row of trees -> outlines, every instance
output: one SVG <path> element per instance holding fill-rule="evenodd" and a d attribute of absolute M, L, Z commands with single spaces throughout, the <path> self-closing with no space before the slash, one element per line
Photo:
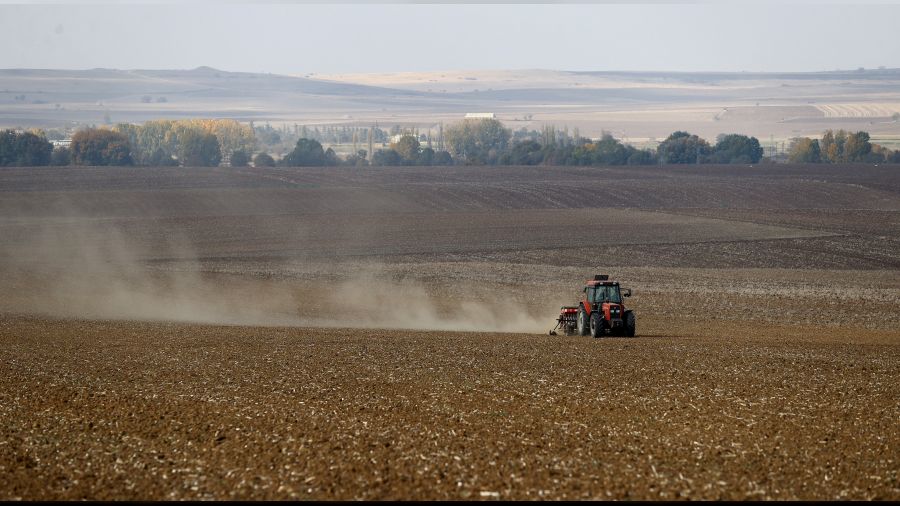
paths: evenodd
<path fill-rule="evenodd" d="M 77 131 L 72 136 L 70 147 L 53 147 L 43 132 L 15 132 L 11 130 L 0 132 L 0 165 L 74 165 L 218 166 L 225 160 L 233 166 L 247 166 L 256 147 L 256 140 L 251 128 L 233 120 L 183 120 L 179 121 L 159 120 L 146 122 L 142 125 L 120 124 L 110 128 L 88 128 Z M 265 165 L 266 156 L 259 160 Z"/>
<path fill-rule="evenodd" d="M 661 163 L 674 164 L 699 163 L 758 163 L 762 157 L 763 151 L 757 138 L 734 134 L 720 136 L 714 146 L 695 135 L 680 131 L 674 133 L 659 145 L 656 151 L 643 150 L 624 144 L 609 134 L 605 134 L 598 140 L 594 141 L 580 136 L 576 130 L 571 137 L 567 130 L 560 132 L 550 126 L 540 133 L 520 131 L 517 135 L 503 126 L 501 122 L 491 119 L 478 120 L 468 120 L 447 127 L 445 135 L 450 154 L 460 162 L 468 164 L 561 165 L 641 165 Z"/>
<path fill-rule="evenodd" d="M 568 132 L 546 127 L 542 132 L 510 131 L 495 119 L 478 120 L 467 120 L 447 127 L 443 133 L 448 151 L 435 151 L 429 146 L 423 146 L 414 133 L 404 134 L 388 148 L 375 151 L 371 159 L 371 165 L 447 165 L 455 163 L 474 165 L 644 165 L 662 163 L 676 164 L 697 163 L 757 163 L 762 159 L 763 151 L 757 138 L 734 134 L 720 136 L 715 145 L 687 132 L 674 132 L 655 151 L 643 150 L 624 144 L 607 133 L 596 141 L 581 137 L 576 130 L 571 137 Z M 284 158 L 286 165 L 333 165 L 341 163 L 329 157 L 328 150 L 314 158 L 298 155 L 314 142 L 321 151 L 317 142 L 309 139 L 299 139 L 296 150 Z M 352 165 L 366 164 L 366 151 L 361 150 L 345 158 L 344 163 Z"/>
<path fill-rule="evenodd" d="M 250 125 L 261 147 L 268 152 L 282 155 L 292 150 L 298 140 L 303 138 L 317 141 L 321 144 L 340 145 L 352 145 L 352 158 L 363 147 L 371 148 L 375 145 L 381 146 L 386 144 L 391 136 L 388 132 L 378 127 L 322 126 L 308 127 L 304 125 L 294 124 L 292 128 L 287 125 L 282 125 L 276 128 L 267 123 L 260 126 L 255 125 L 252 121 Z M 400 127 L 396 126 L 390 131 L 399 133 Z"/>
<path fill-rule="evenodd" d="M 900 150 L 892 150 L 870 142 L 870 137 L 868 133 L 863 131 L 853 132 L 826 130 L 821 140 L 799 137 L 792 140 L 788 155 L 789 161 L 795 163 L 845 163 L 850 162 L 873 163 L 900 163 Z"/>
<path fill-rule="evenodd" d="M 256 153 L 257 141 L 254 128 L 229 120 L 150 121 L 142 125 L 121 124 L 111 128 L 88 128 L 75 132 L 70 148 L 54 148 L 42 131 L 17 132 L 9 130 L 0 132 L 0 166 L 21 165 L 80 165 L 217 166 L 224 163 L 237 167 L 252 164 L 261 167 L 275 166 L 454 165 L 622 165 L 728 163 L 752 164 L 760 162 L 764 153 L 757 138 L 736 134 L 720 135 L 713 145 L 698 136 L 682 131 L 674 132 L 654 150 L 640 149 L 625 144 L 607 133 L 596 141 L 547 126 L 541 132 L 521 130 L 514 132 L 495 119 L 464 120 L 443 129 L 441 143 L 448 149 L 436 151 L 415 132 L 397 133 L 389 147 L 370 152 L 359 148 L 357 129 L 348 130 L 355 141 L 350 155 L 340 156 L 316 139 L 302 137 L 277 161 L 265 152 Z M 871 143 L 867 132 L 829 131 L 820 139 L 798 138 L 791 143 L 789 161 L 798 163 L 887 162 L 900 163 L 900 151 L 893 151 Z"/>
<path fill-rule="evenodd" d="M 276 128 L 267 123 L 257 126 L 251 122 L 251 127 L 261 143 L 267 146 L 275 146 L 291 140 L 295 141 L 301 138 L 305 138 L 327 144 L 365 144 L 371 135 L 373 143 L 381 144 L 387 142 L 391 135 L 400 133 L 400 126 L 394 126 L 390 133 L 378 127 L 326 126 L 319 127 L 317 126 L 311 127 L 295 124 L 291 127 L 286 125 Z"/>
<path fill-rule="evenodd" d="M 39 132 L 16 132 L 12 130 L 0 131 L 0 166 L 38 166 L 49 165 L 52 159 L 53 145 Z"/>
<path fill-rule="evenodd" d="M 335 166 L 339 165 L 360 166 L 370 165 L 387 166 L 416 165 L 451 165 L 454 161 L 447 151 L 436 152 L 427 146 L 423 148 L 417 138 L 412 135 L 402 137 L 388 149 L 382 149 L 375 152 L 369 162 L 366 150 L 361 149 L 343 158 L 337 156 L 332 148 L 324 149 L 321 143 L 317 140 L 302 138 L 298 140 L 293 150 L 280 160 L 280 165 L 297 167 L 312 166 Z M 260 166 L 259 162 L 255 159 L 255 165 Z"/>
<path fill-rule="evenodd" d="M 100 128 L 89 128 L 77 132 L 73 135 L 70 148 L 57 148 L 60 161 L 68 157 L 68 162 L 75 165 L 106 166 L 144 165 L 151 166 L 174 166 L 180 164 L 187 166 L 218 166 L 222 160 L 220 142 L 215 134 L 189 129 L 180 133 L 177 145 L 178 160 L 165 149 L 158 146 L 150 152 L 134 149 L 134 141 L 125 133 L 115 130 Z M 235 151 L 237 159 L 243 155 Z"/>
<path fill-rule="evenodd" d="M 133 164 L 132 148 L 127 137 L 122 133 L 106 129 L 92 129 L 80 130 L 73 135 L 70 151 L 70 157 L 71 163 L 76 165 L 103 166 L 121 166 Z"/>
<path fill-rule="evenodd" d="M 149 121 L 141 125 L 127 124 L 119 124 L 112 128 L 126 137 L 133 151 L 133 162 L 139 165 L 172 165 L 181 164 L 187 166 L 217 166 L 224 160 L 229 162 L 233 156 L 245 165 L 257 146 L 256 136 L 253 129 L 234 120 L 212 119 L 197 119 L 193 120 L 159 120 Z"/>

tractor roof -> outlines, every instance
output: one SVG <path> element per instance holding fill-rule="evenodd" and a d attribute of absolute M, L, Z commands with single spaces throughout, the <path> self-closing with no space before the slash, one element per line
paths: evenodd
<path fill-rule="evenodd" d="M 615 285 L 619 285 L 619 281 L 599 280 L 590 280 L 586 282 L 586 287 L 604 286 Z"/>
<path fill-rule="evenodd" d="M 620 284 L 616 281 L 610 281 L 608 274 L 595 274 L 592 280 L 586 281 L 586 286 L 589 287 L 601 286 L 612 285 L 616 285 Z"/>

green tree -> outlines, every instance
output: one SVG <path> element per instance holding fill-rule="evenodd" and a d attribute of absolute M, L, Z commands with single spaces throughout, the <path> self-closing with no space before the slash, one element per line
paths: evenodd
<path fill-rule="evenodd" d="M 210 133 L 204 133 L 198 130 L 191 129 L 184 132 L 180 137 L 178 141 L 179 145 L 179 159 L 182 165 L 186 167 L 213 167 L 218 166 L 221 161 L 221 154 L 219 142 L 215 135 Z"/>
<path fill-rule="evenodd" d="M 59 146 L 54 148 L 51 155 L 50 165 L 57 166 L 67 166 L 71 164 L 71 153 L 68 147 L 63 146 Z"/>
<path fill-rule="evenodd" d="M 846 139 L 843 152 L 843 160 L 849 162 L 863 162 L 867 161 L 868 156 L 872 150 L 872 146 L 870 142 L 870 138 L 869 133 L 862 131 L 854 133 L 848 133 Z"/>
<path fill-rule="evenodd" d="M 383 149 L 375 152 L 372 158 L 372 165 L 381 166 L 398 166 L 403 164 L 403 158 L 394 149 Z"/>
<path fill-rule="evenodd" d="M 440 150 L 435 152 L 432 161 L 432 165 L 439 166 L 448 166 L 454 163 L 453 159 L 450 153 L 444 150 Z"/>
<path fill-rule="evenodd" d="M 610 134 L 607 133 L 602 136 L 600 140 L 594 143 L 595 147 L 592 153 L 593 157 L 592 164 L 601 165 L 622 165 L 626 164 L 630 154 L 627 148 Z"/>
<path fill-rule="evenodd" d="M 325 166 L 335 166 L 340 165 L 340 160 L 337 155 L 335 151 L 330 147 L 325 150 Z"/>
<path fill-rule="evenodd" d="M 137 125 L 125 123 L 119 123 L 112 127 L 113 131 L 123 135 L 127 139 L 128 143 L 131 148 L 131 155 L 133 163 L 140 165 L 147 165 L 147 161 L 145 158 L 145 153 L 142 149 L 140 143 L 140 135 L 139 135 L 141 127 Z"/>
<path fill-rule="evenodd" d="M 16 147 L 16 133 L 12 130 L 7 129 L 0 131 L 0 166 L 11 166 L 17 158 Z"/>
<path fill-rule="evenodd" d="M 367 151 L 364 149 L 358 149 L 356 152 L 348 156 L 345 161 L 345 164 L 349 166 L 368 166 L 367 155 Z"/>
<path fill-rule="evenodd" d="M 137 156 L 142 157 L 148 154 L 154 154 L 161 150 L 167 155 L 174 158 L 179 152 L 177 122 L 169 120 L 158 120 L 146 122 L 138 128 L 136 134 L 137 136 L 136 151 L 140 154 Z"/>
<path fill-rule="evenodd" d="M 604 133 L 601 139 L 593 142 L 582 138 L 576 139 L 572 145 L 553 147 L 553 160 L 548 163 L 562 163 L 576 165 L 641 165 L 655 163 L 653 155 L 650 151 L 640 150 L 632 146 L 623 144 L 608 133 Z"/>
<path fill-rule="evenodd" d="M 671 164 L 690 164 L 702 162 L 713 151 L 708 142 L 701 138 L 683 131 L 676 131 L 668 137 L 665 141 L 661 143 L 657 149 L 657 154 L 662 163 Z"/>
<path fill-rule="evenodd" d="M 467 164 L 481 164 L 496 163 L 502 154 L 507 150 L 511 136 L 510 130 L 504 127 L 500 121 L 493 119 L 487 119 L 473 120 L 469 119 L 447 127 L 444 131 L 444 138 L 452 154 L 457 157 L 461 157 Z"/>
<path fill-rule="evenodd" d="M 238 149 L 232 152 L 229 161 L 231 167 L 247 167 L 250 161 L 250 157 L 248 153 L 243 150 Z"/>
<path fill-rule="evenodd" d="M 840 163 L 846 161 L 845 154 L 845 147 L 847 140 L 847 132 L 843 130 L 839 130 L 835 132 L 829 129 L 824 134 L 820 144 L 823 161 L 830 163 Z"/>
<path fill-rule="evenodd" d="M 872 163 L 897 163 L 900 159 L 900 151 L 892 150 L 876 144 L 872 144 L 872 150 L 866 158 L 866 161 Z"/>
<path fill-rule="evenodd" d="M 397 152 L 404 161 L 408 164 L 416 164 L 418 161 L 420 150 L 420 144 L 416 137 L 410 134 L 401 136 L 397 142 L 390 145 L 390 148 Z"/>
<path fill-rule="evenodd" d="M 856 162 L 866 162 L 874 159 L 870 155 L 872 148 L 869 134 L 863 131 L 853 132 L 826 130 L 820 143 L 822 160 L 829 163 Z"/>
<path fill-rule="evenodd" d="M 626 162 L 629 165 L 651 165 L 657 163 L 654 155 L 651 151 L 632 148 L 629 156 Z"/>
<path fill-rule="evenodd" d="M 791 143 L 788 155 L 788 160 L 793 163 L 821 163 L 821 151 L 818 139 L 800 138 L 794 138 Z"/>
<path fill-rule="evenodd" d="M 740 163 L 744 164 L 753 163 L 757 163 L 761 160 L 763 153 L 762 149 L 757 138 L 738 134 L 720 135 L 714 148 L 713 160 L 717 163 L 731 164 L 732 163 Z"/>
<path fill-rule="evenodd" d="M 433 165 L 435 153 L 433 149 L 429 147 L 425 147 L 419 153 L 417 161 L 417 165 L 425 166 L 429 166 Z"/>
<path fill-rule="evenodd" d="M 286 166 L 298 167 L 305 166 L 322 166 L 326 165 L 326 159 L 325 152 L 321 144 L 315 140 L 302 138 L 297 141 L 295 148 L 286 156 L 282 160 L 282 164 Z"/>
<path fill-rule="evenodd" d="M 50 164 L 53 147 L 41 131 L 33 132 L 16 132 L 12 130 L 5 130 L 0 133 L 0 166 L 44 166 Z"/>
<path fill-rule="evenodd" d="M 17 161 L 17 165 L 24 166 L 45 166 L 50 164 L 53 147 L 51 143 L 41 133 L 40 135 L 32 132 L 24 132 L 18 135 L 17 144 L 17 149 L 19 156 Z"/>
<path fill-rule="evenodd" d="M 165 167 L 178 166 L 179 162 L 175 158 L 159 146 L 149 157 L 144 157 L 145 164 L 154 167 Z"/>
<path fill-rule="evenodd" d="M 88 128 L 77 132 L 72 136 L 71 151 L 72 162 L 76 165 L 103 166 L 124 166 L 133 164 L 132 151 L 128 138 L 123 133 L 103 128 Z"/>
<path fill-rule="evenodd" d="M 512 165 L 539 165 L 543 160 L 543 152 L 541 144 L 531 139 L 527 139 L 519 142 L 515 142 L 512 147 L 506 155 L 502 157 L 502 163 Z"/>
<path fill-rule="evenodd" d="M 820 142 L 821 161 L 829 163 L 837 163 L 839 160 L 839 154 L 834 132 L 829 129 L 824 132 L 823 137 Z"/>
<path fill-rule="evenodd" d="M 254 158 L 253 163 L 255 167 L 273 167 L 276 165 L 275 160 L 268 154 L 263 152 L 259 152 Z"/>

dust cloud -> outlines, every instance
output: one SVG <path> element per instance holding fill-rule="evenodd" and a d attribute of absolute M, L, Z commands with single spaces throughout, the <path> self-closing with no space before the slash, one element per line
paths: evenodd
<path fill-rule="evenodd" d="M 522 306 L 498 296 L 487 302 L 465 297 L 465 290 L 448 285 L 433 285 L 414 280 L 395 280 L 375 266 L 362 273 L 347 272 L 337 265 L 325 276 L 333 280 L 335 273 L 344 280 L 319 282 L 316 288 L 305 286 L 315 282 L 290 277 L 274 278 L 250 274 L 209 272 L 204 267 L 191 238 L 168 230 L 163 241 L 158 234 L 147 235 L 109 220 L 74 218 L 7 220 L 3 227 L 5 239 L 0 246 L 0 289 L 6 295 L 0 302 L 0 311 L 70 318 L 185 322 L 234 325 L 307 326 L 497 332 L 544 332 L 552 325 L 552 313 L 538 319 Z M 323 308 L 312 312 L 311 306 Z"/>
<path fill-rule="evenodd" d="M 13 239 L 4 241 L 0 256 L 4 273 L 2 290 L 7 294 L 0 308 L 5 311 L 74 318 L 89 318 L 235 324 L 297 324 L 297 319 L 285 314 L 286 307 L 283 292 L 264 298 L 265 292 L 239 293 L 223 291 L 221 285 L 201 273 L 188 240 L 182 237 L 172 237 L 150 248 L 143 246 L 139 238 L 131 237 L 114 226 L 104 225 L 103 221 L 56 220 L 37 227 L 31 226 L 12 231 Z M 178 271 L 168 271 L 148 268 L 147 263 L 160 255 L 180 259 Z"/>
<path fill-rule="evenodd" d="M 430 292 L 422 282 L 387 280 L 373 272 L 368 272 L 340 284 L 331 296 L 332 303 L 346 308 L 349 323 L 353 326 L 429 330 L 533 333 L 546 332 L 553 322 L 551 314 L 542 318 L 536 317 L 523 307 L 499 293 L 490 301 L 477 301 L 460 298 L 455 287 L 439 284 L 432 286 Z"/>

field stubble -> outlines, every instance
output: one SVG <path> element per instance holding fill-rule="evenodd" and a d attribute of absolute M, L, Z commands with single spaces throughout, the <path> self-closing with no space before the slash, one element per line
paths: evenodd
<path fill-rule="evenodd" d="M 724 322 L 706 323 L 699 335 L 679 335 L 691 327 L 684 321 L 648 317 L 640 339 L 589 340 L 531 335 L 406 331 L 201 326 L 195 325 L 6 319 L 2 329 L 4 363 L 11 368 L 3 377 L 4 445 L 0 446 L 0 487 L 8 498 L 483 498 L 897 498 L 896 343 L 889 335 L 779 326 L 764 329 Z"/>
<path fill-rule="evenodd" d="M 900 172 L 897 168 L 779 167 L 594 168 L 481 168 L 345 170 L 11 169 L 0 173 L 2 300 L 0 304 L 0 498 L 52 499 L 277 498 L 900 498 L 896 388 L 900 375 L 900 249 L 897 242 Z M 580 281 L 596 272 L 609 272 L 636 291 L 629 304 L 638 312 L 638 339 L 595 339 L 546 336 L 559 305 L 575 302 Z"/>

